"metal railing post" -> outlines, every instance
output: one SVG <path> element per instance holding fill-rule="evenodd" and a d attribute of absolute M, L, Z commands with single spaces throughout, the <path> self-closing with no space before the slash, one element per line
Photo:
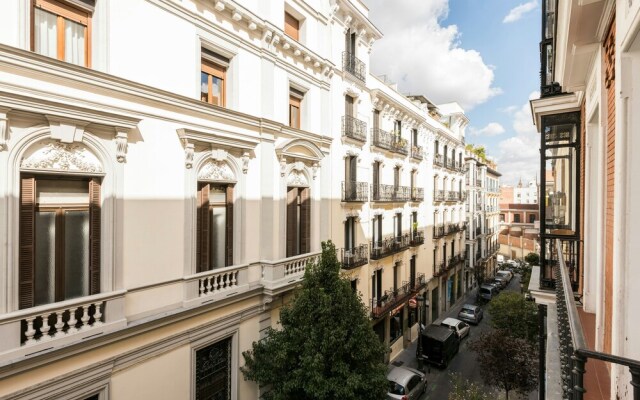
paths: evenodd
<path fill-rule="evenodd" d="M 585 369 L 585 365 L 587 361 L 587 358 L 575 351 L 574 354 L 571 358 L 573 362 L 573 368 L 572 372 L 573 376 L 573 388 L 572 386 L 574 400 L 583 400 L 583 395 L 586 391 L 583 385 Z"/>
<path fill-rule="evenodd" d="M 640 400 L 640 368 L 633 367 L 629 367 L 630 372 L 632 377 L 631 384 L 633 388 L 633 400 Z"/>

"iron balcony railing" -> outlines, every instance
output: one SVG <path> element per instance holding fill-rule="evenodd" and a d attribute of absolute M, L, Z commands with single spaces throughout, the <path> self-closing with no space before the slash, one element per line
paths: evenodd
<path fill-rule="evenodd" d="M 411 277 L 410 282 L 410 288 L 413 293 L 418 292 L 424 288 L 426 287 L 427 283 L 424 273 L 420 273 L 417 277 Z"/>
<path fill-rule="evenodd" d="M 371 185 L 372 197 L 372 201 L 379 202 L 405 202 L 411 200 L 411 188 L 406 186 L 398 186 L 382 184 L 376 185 Z"/>
<path fill-rule="evenodd" d="M 446 159 L 445 162 L 446 165 L 445 165 L 447 169 L 454 171 L 455 171 L 455 161 L 452 159 Z"/>
<path fill-rule="evenodd" d="M 408 154 L 408 145 L 406 139 L 402 138 L 400 134 L 388 132 L 383 130 L 379 128 L 371 128 L 372 144 L 377 147 L 401 154 L 406 155 Z"/>
<path fill-rule="evenodd" d="M 450 223 L 446 225 L 446 229 L 445 230 L 447 235 L 451 234 L 456 233 L 460 230 L 459 225 L 460 224 L 454 223 Z"/>
<path fill-rule="evenodd" d="M 411 187 L 411 201 L 424 201 L 424 188 Z"/>
<path fill-rule="evenodd" d="M 372 241 L 370 244 L 371 247 L 370 252 L 370 258 L 373 260 L 378 260 L 393 254 L 397 253 L 406 249 L 410 246 L 410 234 L 404 234 L 399 236 L 393 236 L 387 237 L 379 241 Z"/>
<path fill-rule="evenodd" d="M 424 233 L 421 231 L 414 231 L 411 236 L 410 242 L 410 246 L 413 247 L 418 246 L 424 244 L 425 239 L 424 237 Z"/>
<path fill-rule="evenodd" d="M 456 202 L 461 200 L 461 196 L 460 192 L 454 191 L 447 191 L 446 194 L 446 200 L 450 202 Z"/>
<path fill-rule="evenodd" d="M 477 179 L 476 181 L 476 185 L 477 187 L 481 187 L 482 185 L 482 181 L 481 179 Z"/>
<path fill-rule="evenodd" d="M 361 60 L 356 57 L 354 53 L 349 52 L 345 51 L 343 54 L 343 70 L 349 73 L 355 77 L 363 82 L 366 82 L 366 68 L 365 64 Z"/>
<path fill-rule="evenodd" d="M 434 201 L 437 202 L 441 202 L 445 200 L 445 191 L 443 190 L 434 190 Z"/>
<path fill-rule="evenodd" d="M 460 223 L 460 230 L 466 230 L 467 228 L 467 222 L 465 221 L 461 222 Z"/>
<path fill-rule="evenodd" d="M 342 116 L 342 135 L 361 142 L 366 142 L 366 123 L 360 120 L 349 115 Z"/>
<path fill-rule="evenodd" d="M 588 349 L 575 300 L 573 277 L 574 273 L 571 266 L 567 266 L 563 252 L 564 244 L 560 239 L 556 239 L 556 246 L 558 262 L 555 268 L 556 290 L 556 305 L 557 309 L 559 341 L 562 387 L 564 394 L 563 398 L 575 400 L 582 400 L 586 391 L 584 384 L 585 367 L 589 359 L 595 359 L 628 367 L 631 377 L 631 385 L 633 389 L 633 399 L 640 399 L 640 361 Z"/>
<path fill-rule="evenodd" d="M 371 299 L 370 305 L 372 318 L 377 319 L 383 316 L 401 304 L 409 300 L 409 298 L 412 293 L 409 282 L 403 282 L 402 286 L 395 289 L 390 289 L 386 291 L 378 298 L 375 297 Z"/>
<path fill-rule="evenodd" d="M 423 150 L 422 146 L 411 146 L 411 157 L 418 160 L 422 160 L 423 158 Z"/>
<path fill-rule="evenodd" d="M 439 261 L 434 267 L 434 271 L 433 273 L 434 277 L 438 277 L 446 273 L 446 265 L 445 261 Z"/>
<path fill-rule="evenodd" d="M 443 155 L 441 154 L 435 154 L 434 157 L 433 162 L 434 166 L 437 166 L 442 167 L 443 165 Z"/>
<path fill-rule="evenodd" d="M 435 239 L 440 238 L 445 236 L 445 226 L 443 225 L 437 225 L 433 227 L 433 238 Z"/>
<path fill-rule="evenodd" d="M 368 182 L 342 181 L 342 202 L 364 202 L 368 201 L 369 187 Z"/>
<path fill-rule="evenodd" d="M 364 265 L 368 263 L 368 244 L 362 244 L 358 246 L 350 249 L 341 249 L 341 258 L 344 270 L 352 269 Z"/>

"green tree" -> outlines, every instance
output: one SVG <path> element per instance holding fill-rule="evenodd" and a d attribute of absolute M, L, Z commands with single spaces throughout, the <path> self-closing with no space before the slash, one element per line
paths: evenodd
<path fill-rule="evenodd" d="M 463 378 L 458 374 L 450 374 L 452 385 L 452 389 L 449 394 L 448 400 L 491 400 L 495 398 L 495 396 L 485 392 L 481 386 L 475 383 Z"/>
<path fill-rule="evenodd" d="M 527 394 L 536 388 L 538 375 L 538 356 L 536 347 L 530 342 L 524 339 L 509 337 L 506 331 L 496 330 L 482 335 L 468 346 L 475 352 L 481 376 L 486 384 L 504 391 L 508 400 L 510 392 L 517 391 L 523 394 Z"/>
<path fill-rule="evenodd" d="M 296 292 L 291 302 L 282 307 L 280 317 L 281 329 L 275 330 L 270 328 L 265 339 L 253 343 L 252 349 L 243 353 L 245 364 L 241 369 L 246 379 L 257 382 L 261 386 L 271 386 L 263 398 L 269 400 L 307 399 L 311 400 L 332 399 L 383 399 L 387 393 L 386 367 L 382 361 L 386 351 L 371 327 L 365 305 L 351 288 L 350 283 L 339 275 L 341 264 L 337 261 L 335 246 L 330 242 L 322 242 L 322 254 L 317 264 L 307 266 L 301 289 Z"/>
<path fill-rule="evenodd" d="M 537 253 L 529 253 L 524 259 L 526 262 L 533 266 L 539 265 L 539 254 Z"/>
<path fill-rule="evenodd" d="M 527 301 L 521 294 L 514 292 L 503 292 L 490 302 L 488 310 L 491 315 L 491 324 L 495 329 L 502 330 L 512 337 L 527 340 L 535 345 L 538 333 L 538 326 L 537 307 L 535 303 Z"/>

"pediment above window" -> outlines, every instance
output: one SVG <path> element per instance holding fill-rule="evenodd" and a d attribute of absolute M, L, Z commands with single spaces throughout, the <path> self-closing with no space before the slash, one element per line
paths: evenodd
<path fill-rule="evenodd" d="M 287 178 L 287 187 L 309 187 L 309 182 L 307 178 L 303 172 L 299 170 L 293 169 L 289 174 Z"/>
<path fill-rule="evenodd" d="M 97 174 L 103 173 L 103 168 L 97 157 L 85 146 L 79 143 L 64 143 L 52 140 L 44 140 L 34 145 L 25 155 L 21 163 L 21 168 L 25 170 L 75 172 Z"/>
<path fill-rule="evenodd" d="M 209 181 L 232 182 L 236 182 L 237 180 L 235 175 L 233 171 L 227 162 L 219 160 L 210 159 L 203 165 L 198 174 L 198 180 Z"/>

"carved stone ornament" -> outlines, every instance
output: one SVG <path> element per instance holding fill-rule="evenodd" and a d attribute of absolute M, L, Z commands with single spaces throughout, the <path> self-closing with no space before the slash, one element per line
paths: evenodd
<path fill-rule="evenodd" d="M 9 109 L 0 108 L 0 151 L 7 150 L 8 148 L 8 134 L 9 128 L 7 114 Z"/>
<path fill-rule="evenodd" d="M 302 171 L 300 171 L 293 169 L 289 174 L 287 178 L 287 186 L 294 187 L 308 187 L 309 183 L 306 177 Z"/>
<path fill-rule="evenodd" d="M 117 161 L 121 163 L 126 162 L 126 156 L 128 148 L 128 134 L 123 131 L 118 131 L 116 135 L 116 157 Z"/>
<path fill-rule="evenodd" d="M 198 175 L 198 179 L 204 180 L 217 181 L 225 181 L 227 182 L 236 180 L 233 172 L 227 163 L 223 161 L 213 160 L 208 160 L 205 164 L 201 169 Z"/>
<path fill-rule="evenodd" d="M 286 172 L 286 166 L 287 164 L 286 159 L 283 155 L 280 159 L 279 163 L 280 165 L 280 172 L 282 177 L 284 177 Z"/>
<path fill-rule="evenodd" d="M 247 174 L 248 170 L 250 157 L 248 152 L 244 152 L 241 159 L 242 161 L 242 170 L 244 174 Z"/>
<path fill-rule="evenodd" d="M 54 170 L 76 172 L 99 173 L 103 172 L 103 168 L 97 157 L 88 150 L 84 145 L 76 143 L 62 143 L 57 142 L 49 142 L 43 147 L 34 152 L 26 158 L 22 160 L 21 167 L 27 169 Z"/>
<path fill-rule="evenodd" d="M 185 166 L 187 169 L 191 169 L 193 165 L 194 153 L 194 147 L 195 147 L 193 143 L 186 143 L 185 146 Z"/>
<path fill-rule="evenodd" d="M 317 176 L 318 168 L 319 170 L 319 165 L 318 163 L 314 163 L 312 166 L 312 178 L 315 180 Z"/>

